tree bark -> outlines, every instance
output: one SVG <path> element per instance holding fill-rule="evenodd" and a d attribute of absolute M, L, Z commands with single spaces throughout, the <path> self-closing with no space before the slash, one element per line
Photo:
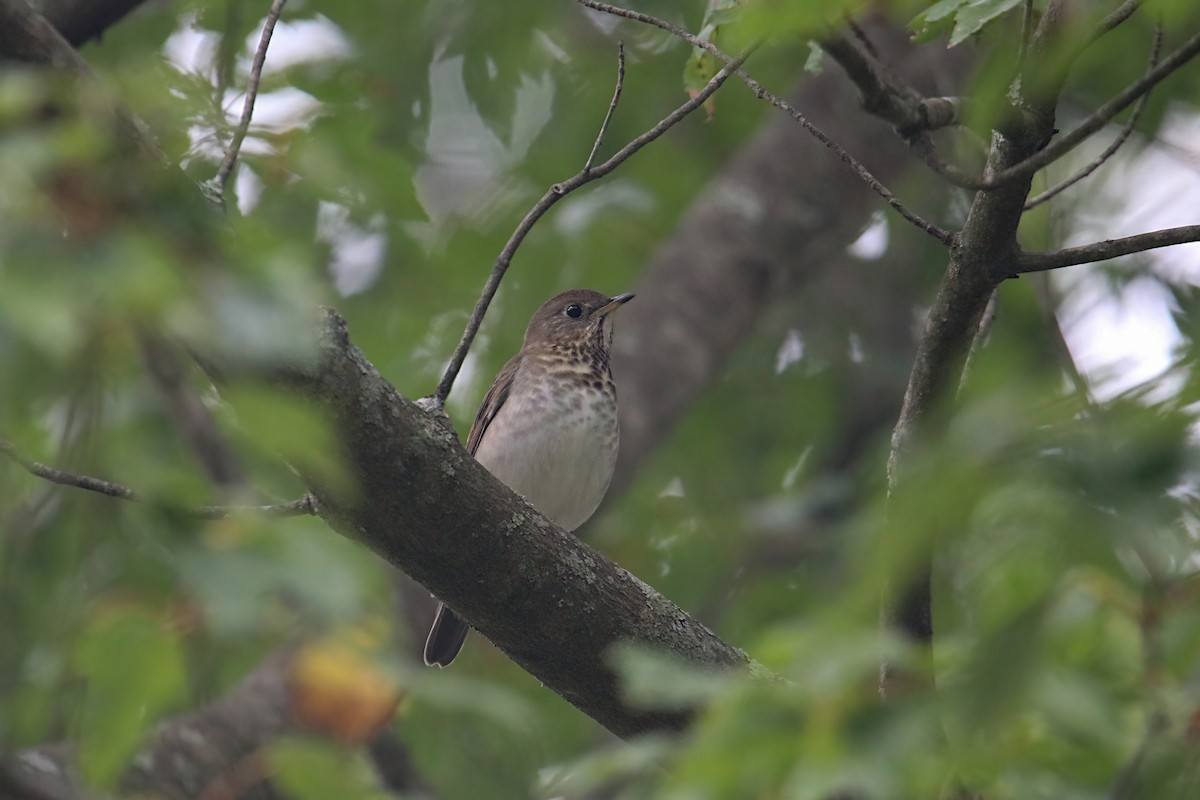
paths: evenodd
<path fill-rule="evenodd" d="M 323 313 L 315 361 L 275 372 L 275 381 L 309 399 L 333 427 L 348 480 L 332 480 L 319 469 L 296 465 L 318 502 L 318 514 L 336 530 L 360 542 L 435 593 L 529 673 L 620 737 L 683 729 L 691 713 L 631 707 L 624 699 L 612 660 L 612 646 L 621 642 L 641 643 L 708 670 L 746 668 L 748 658 L 635 577 L 553 525 L 467 454 L 450 428 L 400 395 L 351 343 L 344 321 L 333 311 Z"/>
<path fill-rule="evenodd" d="M 72 46 L 78 47 L 94 39 L 99 39 L 106 30 L 134 9 L 143 4 L 146 0 L 35 0 L 31 4 Z"/>

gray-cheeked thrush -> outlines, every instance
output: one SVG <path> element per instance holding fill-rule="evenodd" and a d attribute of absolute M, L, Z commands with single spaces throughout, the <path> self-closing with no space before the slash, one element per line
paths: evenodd
<path fill-rule="evenodd" d="M 606 492 L 616 460 L 618 444 L 617 400 L 609 365 L 613 312 L 634 297 L 629 293 L 610 298 L 596 291 L 577 289 L 558 294 L 543 304 L 530 320 L 520 352 L 503 367 L 482 402 L 467 439 L 466 449 L 497 478 L 521 495 L 550 520 L 571 532 L 591 517 Z M 461 649 L 470 626 L 445 605 L 440 603 L 423 652 L 426 665 L 448 666 Z"/>

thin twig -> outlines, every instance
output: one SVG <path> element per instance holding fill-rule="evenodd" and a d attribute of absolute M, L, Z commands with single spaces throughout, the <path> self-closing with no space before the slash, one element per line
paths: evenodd
<path fill-rule="evenodd" d="M 1109 14 L 1100 22 L 1087 43 L 1089 45 L 1127 20 L 1142 4 L 1142 0 L 1126 0 L 1123 4 Z"/>
<path fill-rule="evenodd" d="M 993 290 L 990 298 L 980 319 L 976 333 L 972 340 L 971 344 L 964 362 L 957 392 L 961 395 L 967 384 L 979 349 L 984 346 L 994 324 L 997 312 L 997 302 L 998 288 Z"/>
<path fill-rule="evenodd" d="M 223 159 L 213 180 L 214 187 L 219 195 L 223 197 L 225 187 L 235 166 L 252 118 L 268 47 L 277 21 L 287 0 L 273 0 L 267 16 L 249 74 L 248 83 L 241 118 L 229 144 L 225 149 Z"/>
<path fill-rule="evenodd" d="M 1129 118 L 1114 141 L 1095 159 L 1076 173 L 1058 184 L 1028 200 L 1024 205 L 1023 210 L 1028 211 L 1056 196 L 1091 174 L 1095 171 L 1114 155 L 1131 135 L 1146 106 L 1150 94 L 1148 90 L 1137 101 Z M 1157 63 L 1162 39 L 1162 28 L 1160 24 L 1156 28 L 1148 69 L 1153 69 Z"/>
<path fill-rule="evenodd" d="M 76 488 L 131 502 L 144 502 L 184 516 L 207 520 L 213 520 L 248 514 L 254 514 L 281 517 L 317 514 L 315 499 L 310 493 L 287 503 L 253 506 L 221 506 L 177 507 L 146 500 L 142 495 L 126 485 L 59 469 L 28 458 L 18 451 L 12 443 L 0 437 L 0 452 L 6 455 L 32 475 L 55 484 Z"/>
<path fill-rule="evenodd" d="M 1061 357 L 1065 373 L 1078 394 L 1086 410 L 1094 411 L 1097 405 L 1086 378 L 1075 361 L 1059 319 L 1059 311 L 1061 304 L 1053 283 L 1048 274 L 1043 273 L 1034 279 L 1035 290 L 1039 293 L 1051 344 Z"/>
<path fill-rule="evenodd" d="M 604 177 L 646 145 L 655 140 L 704 103 L 730 77 L 759 45 L 752 44 L 723 68 L 696 94 L 649 129 L 628 143 L 607 160 L 596 166 L 586 167 L 568 180 L 552 185 L 526 214 L 508 240 L 495 262 L 458 345 L 432 397 L 433 404 L 438 410 L 444 405 L 488 308 L 507 270 L 516 251 L 534 224 L 554 205 L 572 191 L 594 180 Z"/>
<path fill-rule="evenodd" d="M 955 234 L 929 222 L 910 210 L 896 198 L 894 194 L 868 171 L 866 167 L 833 141 L 830 137 L 814 125 L 800 112 L 789 103 L 768 91 L 752 79 L 748 78 L 744 81 L 754 91 L 755 95 L 788 114 L 851 168 L 865 184 L 878 194 L 886 203 L 916 227 L 945 245 L 950 246 L 955 242 Z"/>
<path fill-rule="evenodd" d="M 625 75 L 625 60 L 623 42 L 618 41 L 618 67 L 617 78 L 612 99 L 588 157 L 583 168 L 584 173 L 590 172 L 603 140 L 616 109 L 622 92 Z"/>
<path fill-rule="evenodd" d="M 919 229 L 946 245 L 954 243 L 954 234 L 927 221 L 907 208 L 879 181 L 860 163 L 786 101 L 769 91 L 739 67 L 735 74 L 750 88 L 757 98 L 765 101 L 788 114 L 814 137 L 837 155 L 841 161 L 849 166 L 861 180 L 903 217 Z M 711 43 L 667 21 L 639 12 L 595 0 L 576 0 L 579 4 L 597 11 L 640 22 L 656 27 L 710 53 L 727 65 L 731 65 L 735 59 Z"/>
<path fill-rule="evenodd" d="M 1200 33 L 1197 33 L 1166 58 L 1156 67 L 1131 84 L 1090 115 L 1076 127 L 1027 159 L 987 178 L 982 188 L 986 190 L 994 189 L 1011 181 L 1031 174 L 1057 160 L 1107 124 L 1118 114 L 1191 59 L 1200 53 Z"/>
<path fill-rule="evenodd" d="M 1117 239 L 1107 240 L 1051 252 L 1028 252 L 1020 254 L 1016 260 L 1014 275 L 1046 271 L 1075 265 L 1107 260 L 1152 249 L 1200 241 L 1200 224 L 1159 230 Z"/>

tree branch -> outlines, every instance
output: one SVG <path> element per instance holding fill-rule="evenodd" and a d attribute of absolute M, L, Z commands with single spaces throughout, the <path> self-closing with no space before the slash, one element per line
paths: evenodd
<path fill-rule="evenodd" d="M 273 32 L 286 0 L 272 0 L 249 73 L 247 86 L 241 118 L 229 144 L 225 149 L 223 159 L 215 176 L 208 187 L 224 207 L 225 188 L 235 165 L 252 120 L 254 107 L 259 89 L 267 52 Z"/>
<path fill-rule="evenodd" d="M 847 258 L 845 248 L 858 237 L 877 203 L 877 196 L 857 181 L 847 180 L 842 164 L 825 157 L 818 140 L 796 136 L 793 119 L 776 113 L 765 118 L 757 133 L 699 192 L 672 235 L 660 245 L 632 288 L 640 299 L 627 307 L 615 332 L 613 368 L 620 394 L 621 447 L 607 503 L 615 502 L 641 463 L 665 440 L 702 391 L 722 374 L 732 353 L 785 303 L 803 321 L 802 336 L 816 340 L 845 339 L 847 318 L 866 349 L 888 363 L 912 363 L 911 307 L 922 301 L 911 271 L 923 250 L 907 228 L 896 229 L 886 257 L 893 270 Z M 920 169 L 900 142 L 875 120 L 867 118 L 843 101 L 843 78 L 831 69 L 818 76 L 804 75 L 788 100 L 830 120 L 832 135 L 850 150 L 871 153 L 871 170 L 889 184 Z M 840 424 L 829 459 L 845 466 L 884 428 L 894 423 L 905 376 L 875 373 L 847 363 Z M 905 33 L 880 26 L 870 32 L 906 73 L 922 79 L 944 74 L 965 75 L 968 52 L 910 48 Z M 943 186 L 934 186 L 930 201 L 946 202 Z M 832 316 L 817 312 L 832 303 L 843 312 Z"/>
<path fill-rule="evenodd" d="M 443 407 L 491 302 L 518 248 L 535 223 L 552 207 L 569 193 L 594 180 L 604 177 L 645 146 L 656 139 L 703 104 L 745 61 L 758 45 L 752 45 L 736 58 L 730 60 L 705 86 L 701 91 L 673 111 L 648 130 L 628 143 L 610 158 L 595 167 L 591 162 L 619 96 L 624 74 L 622 47 L 619 57 L 618 85 L 596 142 L 583 169 L 565 181 L 552 185 L 523 218 L 505 245 L 495 262 L 458 345 L 431 399 L 436 410 Z"/>
<path fill-rule="evenodd" d="M 988 190 L 993 190 L 1010 182 L 1027 177 L 1064 156 L 1111 121 L 1118 114 L 1183 65 L 1200 53 L 1200 33 L 1197 33 L 1164 59 L 1158 66 L 1150 70 L 1096 110 L 1077 126 L 1067 133 L 1055 139 L 1047 146 L 1022 161 L 986 177 L 981 188 Z"/>
<path fill-rule="evenodd" d="M 104 31 L 134 9 L 143 4 L 146 0 L 36 0 L 32 4 L 35 10 L 47 19 L 72 46 L 78 47 L 91 40 L 100 38 Z"/>
<path fill-rule="evenodd" d="M 1076 173 L 1058 184 L 1026 201 L 1023 209 L 1028 211 L 1056 196 L 1093 173 L 1121 148 L 1131 134 L 1143 111 L 1148 100 L 1150 92 L 1148 91 L 1139 97 L 1128 120 L 1112 143 L 1095 159 Z M 1162 26 L 1156 26 L 1148 69 L 1153 69 L 1157 62 L 1162 40 Z"/>
<path fill-rule="evenodd" d="M 1051 252 L 1022 253 L 1017 257 L 1015 273 L 1021 274 L 1051 270 L 1076 265 L 1106 260 L 1168 246 L 1200 241 L 1200 224 L 1160 230 L 1117 239 L 1107 240 Z"/>
<path fill-rule="evenodd" d="M 35 64 L 72 73 L 92 81 L 97 85 L 94 72 L 76 51 L 46 19 L 34 11 L 25 0 L 0 0 L 0 59 Z M 158 143 L 145 124 L 114 100 L 110 105 L 114 119 L 116 132 L 121 140 L 159 165 L 167 165 L 167 160 Z"/>
<path fill-rule="evenodd" d="M 201 709 L 166 719 L 158 724 L 120 779 L 121 795 L 151 796 L 177 800 L 219 796 L 263 800 L 278 796 L 261 788 L 262 776 L 247 784 L 244 766 L 258 751 L 286 734 L 302 730 L 293 714 L 288 680 L 295 660 L 296 648 L 282 647 L 269 654 L 249 674 L 216 701 Z M 74 747 L 65 743 L 24 749 L 9 756 L 6 765 L 16 778 L 56 800 L 82 800 L 91 796 L 76 773 Z M 239 792 L 215 793 L 240 777 L 242 781 Z"/>
<path fill-rule="evenodd" d="M 905 219 L 924 232 L 946 245 L 952 244 L 955 235 L 927 221 L 907 208 L 857 160 L 789 103 L 768 90 L 743 70 L 737 69 L 736 74 L 756 96 L 788 114 L 808 132 L 834 153 L 870 188 Z M 668 32 L 699 48 L 706 50 L 729 66 L 735 59 L 711 43 L 667 21 L 639 12 L 594 0 L 576 0 L 579 4 L 596 11 L 644 23 Z"/>
<path fill-rule="evenodd" d="M 179 507 L 145 499 L 142 495 L 126 485 L 59 469 L 28 458 L 19 452 L 10 441 L 0 438 L 0 453 L 6 455 L 32 475 L 55 484 L 86 490 L 117 499 L 133 502 L 141 502 L 190 517 L 207 520 L 214 520 L 249 514 L 282 517 L 316 514 L 313 497 L 307 494 L 291 502 L 256 506 L 219 506 Z"/>
<path fill-rule="evenodd" d="M 1120 6 L 1108 15 L 1097 25 L 1096 29 L 1088 40 L 1087 45 L 1093 43 L 1104 35 L 1125 22 L 1142 4 L 1142 0 L 1125 0 Z"/>
<path fill-rule="evenodd" d="M 655 731 L 679 731 L 689 723 L 691 711 L 636 708 L 627 704 L 611 659 L 611 647 L 618 642 L 643 643 L 710 670 L 746 669 L 747 655 L 723 641 L 641 581 L 552 524 L 466 453 L 452 432 L 389 385 L 350 341 L 343 318 L 327 310 L 321 323 L 316 364 L 263 373 L 281 387 L 304 396 L 329 419 L 341 443 L 353 489 L 338 492 L 317 474 L 301 472 L 316 498 L 317 513 L 334 529 L 360 542 L 428 588 L 537 679 L 616 734 L 628 737 Z"/>
<path fill-rule="evenodd" d="M 590 152 L 583 168 L 584 173 L 590 172 L 616 109 L 623 89 L 625 74 L 625 59 L 623 42 L 618 41 L 618 65 L 616 82 L 612 99 Z"/>
<path fill-rule="evenodd" d="M 959 98 L 926 98 L 909 85 L 891 76 L 875 61 L 843 35 L 835 33 L 823 39 L 820 44 L 842 68 L 859 91 L 861 104 L 864 110 L 890 122 L 901 139 L 936 174 L 958 187 L 974 190 L 982 188 L 982 180 L 940 157 L 928 134 L 932 130 L 957 124 L 960 120 L 963 101 Z"/>
<path fill-rule="evenodd" d="M 1004 277 L 1012 274 L 1019 254 L 1016 234 L 1030 186 L 1032 171 L 996 185 L 993 190 L 976 192 L 924 328 L 898 420 L 893 431 L 888 462 L 888 484 L 890 501 L 905 489 L 905 471 L 914 445 L 933 431 L 935 411 L 961 382 L 966 360 L 993 292 Z M 933 689 L 932 543 L 938 536 L 933 532 L 924 539 L 911 563 L 895 567 L 882 595 L 881 626 L 912 641 L 919 648 L 915 669 L 904 674 L 888 661 L 881 664 L 880 691 L 887 698 L 902 688 L 927 692 Z M 1053 79 L 1019 100 L 1029 112 L 1005 133 L 994 133 L 984 171 L 985 182 L 1027 160 L 1052 133 L 1060 83 Z M 1061 7 L 1051 2 L 1027 49 L 1020 87 L 1034 86 L 1024 76 L 1052 74 L 1049 43 L 1059 35 Z"/>

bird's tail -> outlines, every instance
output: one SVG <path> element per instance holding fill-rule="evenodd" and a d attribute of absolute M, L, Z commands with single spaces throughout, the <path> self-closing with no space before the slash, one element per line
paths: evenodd
<path fill-rule="evenodd" d="M 442 603 L 440 603 L 424 648 L 424 663 L 428 666 L 446 667 L 453 661 L 463 647 L 469 628 L 468 624 Z"/>

